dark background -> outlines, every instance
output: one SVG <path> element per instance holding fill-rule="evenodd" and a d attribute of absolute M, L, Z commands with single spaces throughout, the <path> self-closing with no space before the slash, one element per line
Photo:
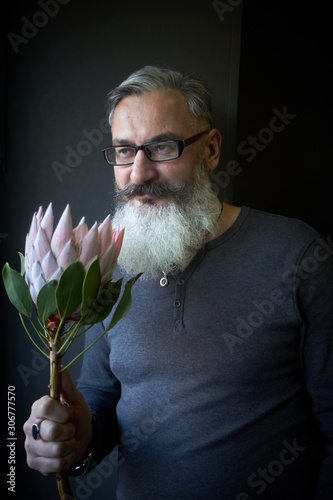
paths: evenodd
<path fill-rule="evenodd" d="M 45 207 L 53 200 L 56 219 L 69 201 L 75 226 L 84 214 L 90 227 L 95 220 L 102 220 L 112 207 L 112 172 L 103 162 L 100 149 L 109 144 L 109 135 L 103 131 L 94 138 L 101 137 L 101 143 L 84 149 L 85 134 L 93 130 L 102 130 L 105 117 L 103 105 L 107 92 L 133 71 L 145 64 L 164 62 L 177 69 L 202 75 L 214 92 L 215 124 L 223 134 L 223 156 L 213 184 L 220 197 L 239 205 L 244 205 L 301 219 L 318 229 L 326 238 L 332 234 L 330 139 L 330 39 L 328 2 L 305 6 L 303 2 L 274 3 L 254 1 L 218 3 L 206 0 L 162 3 L 147 1 L 119 2 L 100 0 L 94 2 L 74 0 L 59 6 L 59 11 L 25 43 L 19 44 L 16 54 L 7 36 L 10 32 L 21 35 L 24 15 L 30 21 L 41 8 L 37 1 L 21 1 L 2 3 L 4 43 L 3 47 L 1 146 L 0 201 L 0 265 L 7 261 L 15 268 L 19 268 L 17 252 L 22 250 L 33 212 L 41 205 Z M 35 399 L 48 392 L 48 366 L 36 354 L 1 286 L 2 384 L 1 402 L 2 412 L 6 418 L 7 386 L 16 386 L 17 461 L 15 498 L 58 499 L 54 479 L 42 476 L 25 465 L 22 426 Z M 108 457 L 99 469 L 84 480 L 74 482 L 73 487 L 78 499 L 93 498 L 112 500 L 117 474 Z M 282 131 L 266 135 L 275 108 L 281 112 L 286 107 L 288 113 L 297 115 Z M 250 137 L 270 138 L 264 145 L 261 141 L 253 161 L 239 146 Z M 238 161 L 237 175 L 222 174 L 231 161 Z M 81 152 L 76 162 L 66 164 L 66 156 L 72 150 Z M 80 362 L 70 371 L 75 380 L 79 374 Z M 7 463 L 7 444 L 2 440 L 2 453 Z M 66 169 L 55 172 L 54 161 Z"/>
<path fill-rule="evenodd" d="M 251 162 L 246 161 L 249 155 L 236 154 L 236 158 L 243 167 L 242 173 L 234 179 L 233 199 L 235 204 L 243 204 L 303 220 L 326 236 L 332 233 L 333 226 L 331 156 L 332 130 L 331 106 L 332 70 L 332 46 L 329 10 L 329 2 L 314 4 L 299 2 L 269 2 L 249 1 L 243 3 L 243 15 L 237 126 L 237 145 L 251 136 L 257 137 L 260 130 L 269 126 L 275 108 L 281 111 L 285 105 L 289 113 L 297 115 L 283 131 L 275 134 L 274 138 L 262 151 L 258 151 L 255 159 Z"/>

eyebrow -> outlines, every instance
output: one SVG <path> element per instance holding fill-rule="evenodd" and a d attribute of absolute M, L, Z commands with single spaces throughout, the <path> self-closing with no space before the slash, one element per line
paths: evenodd
<path fill-rule="evenodd" d="M 178 136 L 174 133 L 170 132 L 165 132 L 152 137 L 147 141 L 144 144 L 157 141 L 168 140 L 184 140 Z M 135 145 L 130 141 L 125 139 L 121 139 L 116 137 L 112 140 L 112 145 Z"/>

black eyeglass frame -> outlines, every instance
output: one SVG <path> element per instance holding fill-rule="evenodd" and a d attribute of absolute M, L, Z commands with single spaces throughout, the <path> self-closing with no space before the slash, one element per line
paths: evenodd
<path fill-rule="evenodd" d="M 141 150 L 145 153 L 146 157 L 151 161 L 156 162 L 163 162 L 173 160 L 179 158 L 183 152 L 184 148 L 192 144 L 198 140 L 202 136 L 209 133 L 209 130 L 205 130 L 191 137 L 184 140 L 169 139 L 163 140 L 153 141 L 139 146 L 127 144 L 125 145 L 111 145 L 106 148 L 102 149 L 103 156 L 108 164 L 112 166 L 123 166 L 130 165 L 134 163 L 134 161 L 126 163 L 112 163 L 108 160 L 107 151 L 110 149 L 117 147 L 129 147 L 135 149 L 135 156 Z M 166 143 L 169 142 L 173 142 L 177 144 L 178 152 L 177 156 L 171 158 L 158 160 L 154 160 L 149 156 L 149 152 L 146 148 L 153 144 Z"/>

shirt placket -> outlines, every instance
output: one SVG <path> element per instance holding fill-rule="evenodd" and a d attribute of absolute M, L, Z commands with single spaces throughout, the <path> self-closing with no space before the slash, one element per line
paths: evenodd
<path fill-rule="evenodd" d="M 184 320 L 184 313 L 185 291 L 186 286 L 184 278 L 179 278 L 176 282 L 174 300 L 174 327 L 175 331 L 179 331 L 185 329 Z"/>

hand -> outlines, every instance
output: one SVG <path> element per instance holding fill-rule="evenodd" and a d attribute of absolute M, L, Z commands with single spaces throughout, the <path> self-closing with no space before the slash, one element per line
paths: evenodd
<path fill-rule="evenodd" d="M 30 468 L 35 469 L 45 475 L 56 473 L 72 465 L 85 458 L 89 452 L 89 446 L 92 438 L 91 419 L 90 411 L 82 395 L 74 386 L 67 371 L 63 371 L 61 378 L 61 402 L 56 401 L 49 396 L 45 396 L 33 403 L 29 419 L 24 424 L 23 429 L 26 436 L 25 445 L 27 456 L 27 463 Z M 32 427 L 36 422 L 39 427 L 39 437 L 36 441 L 32 436 Z"/>

